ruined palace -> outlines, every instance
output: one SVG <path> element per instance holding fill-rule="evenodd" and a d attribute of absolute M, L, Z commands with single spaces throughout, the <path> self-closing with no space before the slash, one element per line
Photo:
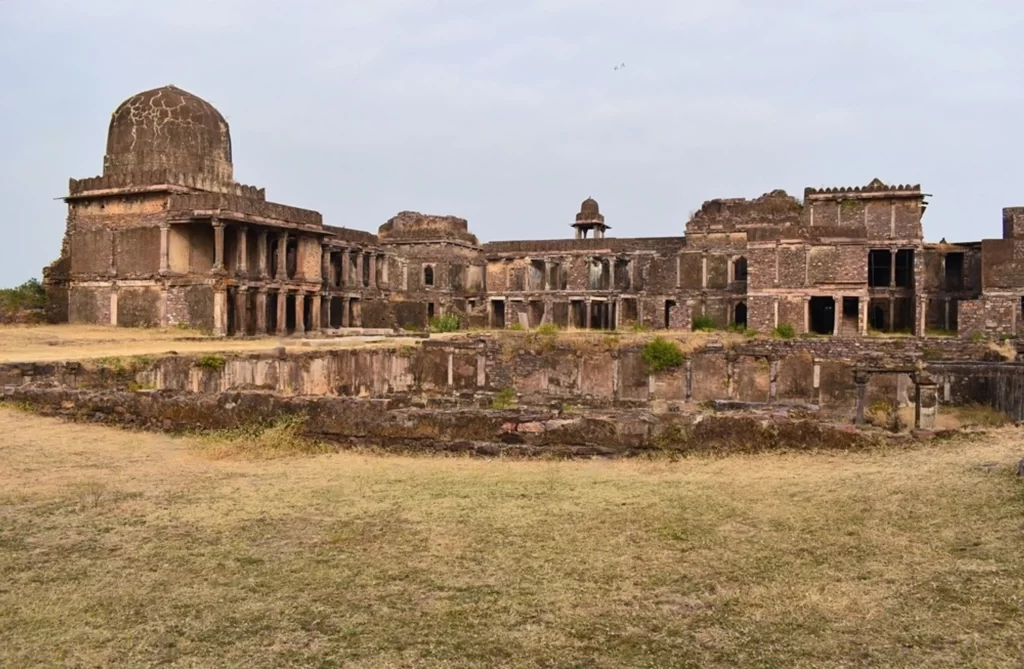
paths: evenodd
<path fill-rule="evenodd" d="M 930 334 L 1018 334 L 1024 302 L 1024 207 L 1003 210 L 1003 238 L 962 243 L 924 243 L 922 223 L 927 196 L 918 185 L 889 185 L 877 179 L 862 187 L 805 189 L 802 201 L 778 190 L 754 199 L 713 199 L 686 220 L 684 236 L 616 239 L 596 200 L 585 199 L 578 213 L 565 212 L 565 240 L 480 242 L 463 219 L 402 211 L 373 233 L 325 224 L 319 212 L 268 201 L 264 189 L 234 182 L 229 124 L 212 105 L 171 85 L 133 95 L 112 112 L 101 176 L 69 181 L 67 226 L 59 259 L 43 271 L 56 320 L 129 326 L 194 326 L 225 335 L 331 333 L 346 328 L 423 328 L 434 317 L 457 313 L 463 326 L 502 328 L 553 323 L 561 327 L 607 329 L 630 327 L 688 329 L 701 322 L 768 332 L 785 324 L 797 331 L 856 338 L 872 331 Z"/>

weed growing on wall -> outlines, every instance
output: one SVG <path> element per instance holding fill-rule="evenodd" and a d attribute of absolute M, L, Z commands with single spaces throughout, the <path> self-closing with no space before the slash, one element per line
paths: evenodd
<path fill-rule="evenodd" d="M 793 339 L 796 335 L 794 327 L 788 323 L 780 323 L 773 331 L 773 336 L 782 339 Z"/>
<path fill-rule="evenodd" d="M 698 315 L 693 317 L 692 324 L 692 329 L 695 331 L 711 331 L 717 329 L 715 322 L 709 317 L 705 315 Z"/>
<path fill-rule="evenodd" d="M 454 332 L 458 330 L 460 326 L 460 320 L 457 314 L 450 313 L 430 319 L 430 328 L 431 332 L 441 333 Z"/>
<path fill-rule="evenodd" d="M 650 373 L 655 373 L 680 366 L 686 358 L 675 343 L 661 337 L 657 337 L 645 345 L 642 351 L 642 358 L 646 364 Z"/>

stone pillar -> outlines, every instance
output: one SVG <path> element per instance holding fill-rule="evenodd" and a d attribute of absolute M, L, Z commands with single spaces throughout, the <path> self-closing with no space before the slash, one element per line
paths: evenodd
<path fill-rule="evenodd" d="M 215 217 L 210 220 L 214 230 L 214 256 L 213 271 L 218 272 L 223 271 L 224 267 L 223 263 L 224 259 L 224 224 Z"/>
<path fill-rule="evenodd" d="M 350 285 L 351 281 L 350 277 L 351 273 L 351 263 L 350 250 L 346 248 L 341 250 L 342 258 L 342 274 L 340 284 L 342 287 L 346 287 Z"/>
<path fill-rule="evenodd" d="M 552 289 L 550 284 L 551 266 L 549 261 L 546 258 L 544 261 L 544 290 L 548 291 Z"/>
<path fill-rule="evenodd" d="M 266 278 L 268 274 L 267 259 L 268 261 L 268 234 L 266 230 L 260 230 L 257 237 L 258 272 L 258 277 L 262 278 Z"/>
<path fill-rule="evenodd" d="M 840 333 L 840 328 L 844 314 L 842 306 L 843 304 L 843 300 L 842 296 L 833 296 L 834 304 L 834 315 L 832 336 L 838 336 Z"/>
<path fill-rule="evenodd" d="M 858 298 L 858 334 L 862 336 L 867 336 L 867 329 L 868 321 L 867 317 L 868 311 L 868 298 L 863 296 Z"/>
<path fill-rule="evenodd" d="M 803 312 L 804 316 L 803 331 L 805 333 L 810 333 L 810 297 L 806 296 L 803 299 L 804 305 Z"/>
<path fill-rule="evenodd" d="M 949 331 L 951 322 L 950 315 L 950 299 L 945 297 L 944 302 L 944 315 L 943 320 L 944 326 L 944 330 Z M 943 259 L 944 262 L 944 256 Z"/>
<path fill-rule="evenodd" d="M 350 319 L 349 315 L 350 309 L 349 304 L 350 298 L 344 296 L 341 300 L 342 307 L 341 322 L 341 327 L 346 328 L 350 327 Z M 347 256 L 347 251 L 345 255 Z"/>
<path fill-rule="evenodd" d="M 896 257 L 897 249 L 890 249 L 890 282 L 889 287 L 893 289 L 896 287 Z"/>
<path fill-rule="evenodd" d="M 923 338 L 926 334 L 927 314 L 927 296 L 923 295 L 918 299 L 915 314 L 916 335 Z"/>
<path fill-rule="evenodd" d="M 213 328 L 215 336 L 225 336 L 227 329 L 227 294 L 225 289 L 221 288 L 214 291 L 213 315 Z"/>
<path fill-rule="evenodd" d="M 887 331 L 890 332 L 894 332 L 895 330 L 895 297 L 890 293 L 889 305 L 888 306 L 889 317 Z"/>
<path fill-rule="evenodd" d="M 915 418 L 915 428 L 930 430 L 935 429 L 938 403 L 937 384 L 931 376 L 925 372 L 919 372 L 916 377 Z"/>
<path fill-rule="evenodd" d="M 287 250 L 288 232 L 278 232 L 278 246 L 277 253 L 278 257 L 275 280 L 287 280 Z"/>
<path fill-rule="evenodd" d="M 267 292 L 263 287 L 257 290 L 255 306 L 255 335 L 265 335 L 267 332 Z"/>
<path fill-rule="evenodd" d="M 287 302 L 288 292 L 284 290 L 278 291 L 277 310 L 277 330 L 276 334 L 283 335 L 287 335 Z"/>
<path fill-rule="evenodd" d="M 584 329 L 590 329 L 592 321 L 591 322 L 592 314 L 592 303 L 590 299 L 587 299 L 585 303 L 585 318 Z"/>
<path fill-rule="evenodd" d="M 112 326 L 118 326 L 118 291 L 116 285 L 111 285 L 111 291 L 109 299 L 109 324 Z"/>
<path fill-rule="evenodd" d="M 311 297 L 312 302 L 311 307 L 311 317 L 310 330 L 317 332 L 321 330 L 322 313 L 321 312 L 321 294 L 313 294 Z"/>
<path fill-rule="evenodd" d="M 169 237 L 170 227 L 169 223 L 161 223 L 160 228 L 160 263 L 159 274 L 164 275 L 169 272 Z"/>
<path fill-rule="evenodd" d="M 376 254 L 371 253 L 367 256 L 369 264 L 369 287 L 373 289 L 377 289 L 376 272 Z"/>
<path fill-rule="evenodd" d="M 236 289 L 235 298 L 235 336 L 246 336 L 248 328 L 248 289 L 244 287 L 240 287 Z"/>
<path fill-rule="evenodd" d="M 702 289 L 707 289 L 708 269 L 708 261 L 706 251 L 702 256 Z"/>
<path fill-rule="evenodd" d="M 304 311 L 306 295 L 302 292 L 297 292 L 295 299 L 295 332 L 300 335 L 304 334 L 306 330 L 305 325 Z"/>
<path fill-rule="evenodd" d="M 854 372 L 854 379 L 856 390 L 856 406 L 854 422 L 858 425 L 864 424 L 865 420 L 865 414 L 867 391 L 868 375 L 863 372 Z"/>
<path fill-rule="evenodd" d="M 330 247 L 326 245 L 321 245 L 321 278 L 324 285 L 331 285 L 331 278 L 330 273 L 331 269 L 330 262 Z"/>
<path fill-rule="evenodd" d="M 247 262 L 248 256 L 247 246 L 248 242 L 247 226 L 237 226 L 237 273 L 244 275 L 248 274 Z"/>
<path fill-rule="evenodd" d="M 390 286 L 389 280 L 388 265 L 389 265 L 387 256 L 383 254 L 379 256 L 379 262 L 382 263 L 381 270 L 381 282 L 385 288 Z"/>
<path fill-rule="evenodd" d="M 358 251 L 356 258 L 356 278 L 355 285 L 359 287 L 364 287 L 363 275 L 364 255 L 363 251 Z"/>

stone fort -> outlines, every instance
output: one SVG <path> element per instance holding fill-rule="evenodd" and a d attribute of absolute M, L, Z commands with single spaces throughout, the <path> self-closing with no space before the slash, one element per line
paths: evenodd
<path fill-rule="evenodd" d="M 588 198 L 566 223 L 575 233 L 563 240 L 480 242 L 462 218 L 402 211 L 373 233 L 325 224 L 319 212 L 268 201 L 264 188 L 234 182 L 229 124 L 211 104 L 172 85 L 131 96 L 112 113 L 101 176 L 68 181 L 66 231 L 59 259 L 43 270 L 56 321 L 131 326 L 193 326 L 227 336 L 333 333 L 346 328 L 424 328 L 433 317 L 456 313 L 464 327 L 533 327 L 550 322 L 564 328 L 611 329 L 636 325 L 651 329 L 690 329 L 696 323 L 743 327 L 766 333 L 785 325 L 797 332 L 858 338 L 872 331 L 925 334 L 1017 334 L 1024 304 L 1024 208 L 1004 208 L 1002 239 L 955 243 L 924 243 L 922 224 L 928 196 L 919 185 L 889 185 L 877 179 L 861 187 L 805 188 L 802 201 L 778 189 L 754 199 L 716 199 L 705 202 L 685 223 L 685 236 L 617 239 L 595 200 Z"/>

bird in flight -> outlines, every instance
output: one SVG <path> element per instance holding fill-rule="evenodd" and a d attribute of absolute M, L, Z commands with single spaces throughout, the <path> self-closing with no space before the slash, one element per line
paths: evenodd
<path fill-rule="evenodd" d="M 624 64 L 626 63 L 622 63 L 618 65 L 616 65 L 613 69 L 615 70 L 624 69 L 626 65 Z"/>

